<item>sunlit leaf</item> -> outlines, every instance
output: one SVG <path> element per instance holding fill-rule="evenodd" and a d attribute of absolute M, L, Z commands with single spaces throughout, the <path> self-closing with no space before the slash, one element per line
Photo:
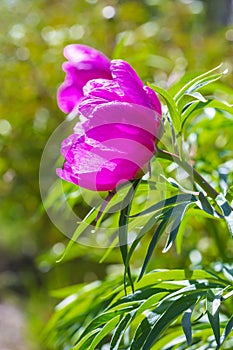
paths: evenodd
<path fill-rule="evenodd" d="M 216 341 L 219 346 L 220 343 L 220 323 L 219 314 L 221 302 L 221 293 L 218 293 L 214 294 L 212 290 L 211 290 L 207 292 L 207 314 L 215 336 Z"/>
<path fill-rule="evenodd" d="M 175 240 L 178 233 L 179 228 L 184 215 L 188 207 L 192 203 L 185 203 L 180 205 L 179 206 L 179 210 L 174 220 L 170 231 L 169 232 L 167 241 L 163 250 L 164 253 L 168 251 L 171 247 Z"/>
<path fill-rule="evenodd" d="M 149 214 L 153 212 L 155 212 L 170 206 L 176 205 L 180 203 L 187 202 L 194 202 L 197 200 L 196 196 L 195 196 L 191 194 L 179 194 L 177 195 L 176 195 L 161 201 L 146 209 L 137 214 L 133 215 L 132 217 Z"/>
<path fill-rule="evenodd" d="M 220 340 L 220 344 L 216 347 L 216 350 L 219 350 L 221 346 L 224 342 L 228 335 L 229 335 L 233 328 L 233 315 L 228 322 L 224 330 Z"/>
<path fill-rule="evenodd" d="M 119 322 L 120 320 L 120 316 L 116 316 L 106 323 L 104 326 L 95 337 L 88 348 L 90 350 L 95 350 L 97 345 L 99 344 L 102 339 L 110 333 Z"/>
<path fill-rule="evenodd" d="M 118 326 L 115 329 L 114 333 L 111 340 L 110 346 L 110 350 L 115 350 L 119 349 L 121 341 L 122 338 L 130 322 L 135 314 L 135 312 L 132 312 L 127 314 L 118 322 Z"/>
<path fill-rule="evenodd" d="M 227 224 L 227 226 L 232 236 L 233 236 L 233 210 L 226 199 L 225 198 L 222 194 L 220 194 L 215 198 L 216 202 L 219 206 L 221 209 L 224 216 L 224 218 Z"/>
<path fill-rule="evenodd" d="M 163 97 L 167 104 L 170 115 L 174 128 L 175 129 L 178 134 L 181 128 L 181 118 L 176 105 L 173 99 L 166 90 L 152 84 L 148 84 L 151 88 Z"/>
<path fill-rule="evenodd" d="M 162 232 L 166 227 L 168 223 L 168 221 L 166 220 L 162 220 L 160 224 L 158 226 L 150 242 L 142 267 L 140 272 L 139 279 L 140 280 L 144 274 L 147 266 L 151 258 L 154 251 L 156 245 L 162 233 Z"/>
<path fill-rule="evenodd" d="M 199 199 L 199 200 L 196 204 L 203 210 L 210 215 L 215 217 L 218 218 L 223 218 L 223 216 L 215 210 L 215 209 L 210 203 L 205 195 L 201 192 L 200 192 L 198 197 Z"/>
<path fill-rule="evenodd" d="M 207 103 L 207 99 L 199 92 L 195 91 L 196 92 L 187 92 L 185 95 L 195 98 L 195 99 L 205 103 L 206 101 Z"/>
<path fill-rule="evenodd" d="M 88 213 L 81 223 L 79 223 L 79 224 L 73 235 L 66 248 L 62 256 L 58 261 L 58 262 L 62 260 L 66 254 L 67 255 L 69 253 L 72 247 L 80 236 L 85 230 L 87 228 L 88 228 L 92 221 L 95 220 L 96 217 L 98 213 L 98 209 L 94 208 L 92 208 Z"/>
<path fill-rule="evenodd" d="M 205 112 L 205 108 L 213 108 L 217 110 L 219 110 L 223 112 L 227 112 L 229 115 L 233 115 L 233 106 L 221 101 L 217 100 L 207 100 L 206 102 L 200 101 L 189 104 L 186 107 L 183 111 L 182 116 L 182 130 L 183 128 L 185 123 L 190 120 L 191 117 L 194 117 L 202 112 L 201 111 Z"/>
<path fill-rule="evenodd" d="M 201 293 L 193 293 L 193 294 L 185 296 L 182 297 L 176 300 L 154 323 L 142 347 L 142 350 L 149 350 L 156 341 L 160 335 L 162 331 L 168 327 L 176 318 L 193 305 L 197 300 L 200 294 Z"/>
<path fill-rule="evenodd" d="M 217 73 L 214 72 L 218 71 L 221 68 L 222 64 L 220 64 L 220 65 L 207 72 L 196 77 L 183 86 L 178 93 L 174 96 L 175 101 L 179 101 L 180 97 L 181 99 L 183 95 L 187 93 L 191 93 L 198 90 L 198 89 L 206 84 L 210 83 L 219 79 L 222 75 L 223 74 L 215 74 Z M 211 73 L 215 73 L 213 74 Z"/>

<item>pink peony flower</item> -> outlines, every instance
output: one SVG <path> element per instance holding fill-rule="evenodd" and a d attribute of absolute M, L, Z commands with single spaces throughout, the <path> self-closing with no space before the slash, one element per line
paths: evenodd
<path fill-rule="evenodd" d="M 65 159 L 63 169 L 57 169 L 57 175 L 61 178 L 87 189 L 97 191 L 111 191 L 119 184 L 140 176 L 148 170 L 148 165 L 156 150 L 155 142 L 161 122 L 161 105 L 155 93 L 149 87 L 145 87 L 133 69 L 127 62 L 120 60 L 112 60 L 110 66 L 111 79 L 92 79 L 83 88 L 84 97 L 79 102 L 80 121 L 76 124 L 73 134 L 63 141 L 61 151 Z"/>

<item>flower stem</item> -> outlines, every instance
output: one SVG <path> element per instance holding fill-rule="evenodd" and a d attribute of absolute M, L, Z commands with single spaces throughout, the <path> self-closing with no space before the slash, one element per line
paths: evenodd
<path fill-rule="evenodd" d="M 166 159 L 171 161 L 174 162 L 180 166 L 191 176 L 193 176 L 194 180 L 198 183 L 201 188 L 205 191 L 207 195 L 213 199 L 215 199 L 219 194 L 199 173 L 187 162 L 180 159 L 177 155 L 161 149 L 160 150 L 157 146 L 157 150 L 156 157 Z"/>

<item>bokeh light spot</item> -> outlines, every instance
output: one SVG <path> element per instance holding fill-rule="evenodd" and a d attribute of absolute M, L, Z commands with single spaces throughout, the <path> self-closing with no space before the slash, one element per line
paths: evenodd
<path fill-rule="evenodd" d="M 114 7 L 112 6 L 107 6 L 103 8 L 102 13 L 103 17 L 107 19 L 110 19 L 114 17 L 116 13 L 116 11 Z"/>
<path fill-rule="evenodd" d="M 10 134 L 10 133 L 12 129 L 11 124 L 5 119 L 0 119 L 0 135 L 6 135 Z"/>

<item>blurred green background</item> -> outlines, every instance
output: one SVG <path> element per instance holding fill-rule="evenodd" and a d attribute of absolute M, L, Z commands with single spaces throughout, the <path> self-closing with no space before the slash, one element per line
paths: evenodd
<path fill-rule="evenodd" d="M 54 263 L 69 241 L 51 222 L 42 209 L 39 187 L 39 168 L 42 152 L 50 135 L 65 117 L 56 105 L 56 90 L 65 77 L 61 67 L 64 58 L 62 52 L 65 45 L 72 43 L 81 43 L 95 47 L 110 57 L 120 57 L 130 62 L 144 81 L 154 82 L 164 88 L 168 88 L 188 72 L 199 73 L 211 69 L 222 62 L 229 72 L 224 79 L 226 95 L 222 97 L 232 103 L 233 71 L 233 0 L 146 0 L 140 1 L 108 0 L 49 0 L 0 0 L 0 80 L 1 84 L 0 101 L 0 199 L 1 203 L 0 220 L 0 313 L 7 316 L 0 323 L 0 341 L 11 350 L 22 349 L 42 349 L 40 332 L 51 315 L 55 301 L 50 296 L 48 291 L 82 281 L 86 282 L 105 277 L 106 271 L 122 262 L 117 249 L 103 264 L 97 263 L 105 251 L 76 245 L 68 259 L 59 264 Z M 175 249 L 165 254 L 158 252 L 150 268 L 166 268 L 190 266 L 197 264 L 207 268 L 213 263 L 231 262 L 233 248 L 230 236 L 220 224 L 216 225 L 212 220 L 196 216 L 191 222 L 186 221 L 186 237 L 181 254 L 177 255 Z M 233 131 L 221 123 L 211 130 L 208 120 L 201 128 L 207 132 L 200 134 L 200 126 L 191 132 L 196 136 L 193 142 L 196 149 L 196 160 L 202 165 L 208 156 L 208 167 L 211 174 L 223 160 L 232 159 L 232 143 Z M 14 335 L 3 333 L 6 325 L 8 329 L 14 328 Z M 115 50 L 116 44 L 125 37 L 124 45 Z M 135 259 L 136 266 L 140 265 L 140 251 Z"/>

